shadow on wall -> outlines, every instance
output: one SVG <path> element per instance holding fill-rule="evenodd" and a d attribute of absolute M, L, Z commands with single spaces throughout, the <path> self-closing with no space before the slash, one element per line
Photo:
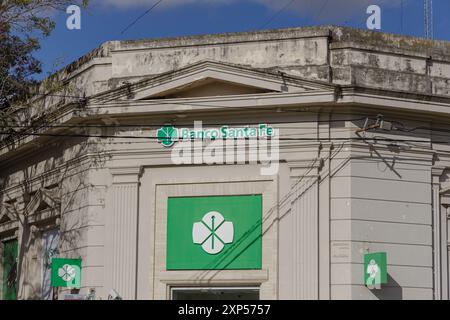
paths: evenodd
<path fill-rule="evenodd" d="M 399 283 L 397 282 L 388 274 L 388 286 L 383 287 L 383 285 L 381 289 L 370 290 L 373 295 L 376 296 L 377 299 L 382 300 L 403 300 L 403 290 Z"/>

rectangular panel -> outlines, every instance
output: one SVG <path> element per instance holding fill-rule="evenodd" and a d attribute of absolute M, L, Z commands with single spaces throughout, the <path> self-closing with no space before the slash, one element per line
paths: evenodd
<path fill-rule="evenodd" d="M 414 164 L 395 160 L 387 154 L 385 158 L 381 158 L 377 155 L 374 160 L 369 160 L 368 157 L 361 160 L 353 160 L 349 162 L 340 170 L 336 174 L 336 176 L 343 177 L 354 177 L 369 178 L 410 182 L 418 182 L 431 183 L 431 172 L 429 166 Z"/>
<path fill-rule="evenodd" d="M 168 198 L 167 227 L 167 270 L 212 270 L 235 269 L 261 269 L 262 239 L 262 195 L 257 195 L 245 196 L 193 197 Z"/>
<path fill-rule="evenodd" d="M 431 221 L 432 217 L 431 212 L 432 208 L 430 204 L 415 203 L 391 201 L 387 200 L 353 199 L 349 198 L 342 198 L 340 199 L 332 199 L 332 207 L 333 209 L 331 213 L 333 220 L 352 219 L 373 221 L 407 223 L 414 224 L 431 225 Z"/>
<path fill-rule="evenodd" d="M 332 228 L 331 234 L 332 240 L 338 241 L 349 240 L 367 242 L 372 242 L 398 244 L 425 245 L 432 245 L 432 233 L 431 226 L 416 225 L 412 224 L 390 223 L 370 221 L 342 220 L 336 220 L 331 222 Z"/>
<path fill-rule="evenodd" d="M 364 253 L 371 252 L 386 251 L 389 257 L 389 263 L 393 265 L 403 266 L 432 267 L 433 263 L 432 254 L 432 249 L 431 245 L 419 245 L 397 244 L 348 241 L 332 241 L 331 246 L 331 257 L 332 263 L 361 263 Z"/>
<path fill-rule="evenodd" d="M 407 288 L 395 287 L 385 288 L 381 290 L 370 290 L 361 285 L 331 285 L 332 299 L 343 299 L 366 300 L 433 300 L 433 293 L 432 289 L 422 288 Z"/>
<path fill-rule="evenodd" d="M 433 279 L 432 268 L 423 267 L 399 266 L 391 265 L 388 260 L 387 270 L 388 284 L 381 284 L 382 290 L 389 287 L 414 288 L 433 288 Z M 363 263 L 357 264 L 332 264 L 332 285 L 360 285 L 364 286 L 364 281 L 363 283 L 365 269 Z"/>
<path fill-rule="evenodd" d="M 290 210 L 281 218 L 280 227 L 280 282 L 282 282 L 283 290 L 281 295 L 281 299 L 318 299 L 319 261 L 318 212 L 318 187 L 316 178 L 309 178 L 293 189 L 290 201 Z"/>
<path fill-rule="evenodd" d="M 332 181 L 332 198 L 347 198 L 351 195 L 352 198 L 372 199 L 398 201 L 420 203 L 431 203 L 431 185 L 428 183 L 410 182 L 381 179 L 351 177 L 334 177 Z"/>

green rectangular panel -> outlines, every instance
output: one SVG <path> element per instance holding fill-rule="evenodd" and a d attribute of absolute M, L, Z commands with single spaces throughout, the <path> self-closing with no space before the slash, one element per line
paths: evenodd
<path fill-rule="evenodd" d="M 388 284 L 387 273 L 387 254 L 384 252 L 379 252 L 377 253 L 369 253 L 364 255 L 364 284 L 368 286 L 378 285 L 383 284 Z"/>
<path fill-rule="evenodd" d="M 167 270 L 211 270 L 234 269 L 261 269 L 262 251 L 262 195 L 244 195 L 240 196 L 183 197 L 168 198 L 167 227 Z"/>
<path fill-rule="evenodd" d="M 81 273 L 82 261 L 83 260 L 79 259 L 52 258 L 51 269 L 51 286 L 55 287 L 81 288 Z"/>
<path fill-rule="evenodd" d="M 9 241 L 3 242 L 3 273 L 2 300 L 17 300 L 17 262 L 18 248 L 18 244 L 17 240 L 13 240 Z"/>

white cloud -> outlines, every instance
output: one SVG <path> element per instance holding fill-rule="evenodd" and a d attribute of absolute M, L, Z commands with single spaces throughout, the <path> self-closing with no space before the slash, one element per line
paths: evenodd
<path fill-rule="evenodd" d="M 393 7 L 401 5 L 399 0 L 295 0 L 286 11 L 294 12 L 300 16 L 309 17 L 315 19 L 319 17 L 320 22 L 332 23 L 337 22 L 342 22 L 360 13 L 362 18 L 366 17 L 366 9 L 369 5 L 376 4 L 385 7 Z M 225 5 L 244 1 L 249 2 L 257 3 L 275 12 L 285 6 L 289 0 L 198 0 L 165 0 L 160 4 L 160 8 L 170 9 L 171 7 L 194 4 L 205 5 Z M 97 4 L 101 2 L 105 6 L 113 6 L 121 9 L 136 7 L 149 8 L 158 0 L 98 0 Z"/>

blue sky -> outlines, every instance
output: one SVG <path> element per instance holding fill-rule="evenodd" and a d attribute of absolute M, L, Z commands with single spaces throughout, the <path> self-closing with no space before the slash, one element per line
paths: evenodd
<path fill-rule="evenodd" d="M 423 37 L 423 0 L 403 0 L 403 16 L 402 12 L 402 0 L 166 0 L 122 34 L 123 30 L 140 15 L 151 7 L 158 0 L 92 0 L 88 9 L 82 9 L 82 30 L 67 30 L 66 21 L 68 16 L 65 12 L 55 14 L 57 25 L 53 33 L 42 41 L 42 48 L 36 55 L 43 63 L 44 72 L 39 78 L 64 66 L 82 56 L 106 41 L 113 40 L 167 37 L 189 35 L 257 30 L 262 28 L 266 29 L 331 24 L 343 25 L 365 29 L 367 20 L 366 8 L 371 4 L 378 4 L 382 10 L 382 31 Z M 450 20 L 447 16 L 450 12 L 450 0 L 434 0 L 434 27 L 435 39 L 450 41 Z M 291 2 L 291 4 L 274 18 L 274 14 Z"/>

